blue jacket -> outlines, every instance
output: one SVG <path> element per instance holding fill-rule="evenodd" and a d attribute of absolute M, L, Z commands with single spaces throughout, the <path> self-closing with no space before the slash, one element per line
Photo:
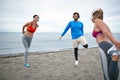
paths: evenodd
<path fill-rule="evenodd" d="M 63 32 L 61 36 L 64 36 L 69 29 L 70 27 L 71 29 L 71 33 L 72 39 L 76 39 L 80 37 L 81 35 L 82 37 L 84 33 L 83 28 L 83 23 L 79 21 L 70 21 Z"/>

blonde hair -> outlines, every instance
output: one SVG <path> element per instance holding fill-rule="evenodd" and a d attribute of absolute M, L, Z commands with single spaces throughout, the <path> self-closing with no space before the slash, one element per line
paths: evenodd
<path fill-rule="evenodd" d="M 92 12 L 92 17 L 95 18 L 102 19 L 103 21 L 103 10 L 100 8 L 97 9 Z"/>

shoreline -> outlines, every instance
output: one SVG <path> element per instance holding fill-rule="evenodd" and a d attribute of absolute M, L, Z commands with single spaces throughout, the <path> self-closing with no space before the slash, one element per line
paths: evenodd
<path fill-rule="evenodd" d="M 69 48 L 67 49 L 62 49 L 56 50 L 46 51 L 42 51 L 38 52 L 40 51 L 33 52 L 29 52 L 29 55 L 33 55 L 46 54 L 59 52 L 70 51 L 74 50 L 72 49 L 74 48 Z M 10 57 L 14 57 L 23 56 L 25 54 L 23 53 L 12 53 L 14 54 L 11 53 L 9 54 L 4 54 L 0 55 L 0 58 L 3 58 L 1 57 L 5 58 Z M 88 48 L 88 49 L 99 48 L 97 47 L 90 47 L 92 48 Z M 78 50 L 83 50 L 85 48 L 81 48 Z"/>

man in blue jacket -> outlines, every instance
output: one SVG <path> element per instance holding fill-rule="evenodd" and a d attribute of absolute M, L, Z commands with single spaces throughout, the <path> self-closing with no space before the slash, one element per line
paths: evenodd
<path fill-rule="evenodd" d="M 79 13 L 78 12 L 74 12 L 76 13 L 73 13 L 73 18 L 74 20 L 69 22 L 65 29 L 61 35 L 62 36 L 58 39 L 62 40 L 60 39 L 65 35 L 67 31 L 71 28 L 71 34 L 73 42 L 74 53 L 75 57 L 75 65 L 78 65 L 78 48 L 79 44 L 82 44 L 84 48 L 88 48 L 88 43 L 84 37 L 83 24 L 83 23 L 78 20 L 80 17 Z"/>

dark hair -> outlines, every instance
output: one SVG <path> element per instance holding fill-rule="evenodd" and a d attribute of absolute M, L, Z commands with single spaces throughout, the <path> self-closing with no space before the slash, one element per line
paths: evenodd
<path fill-rule="evenodd" d="M 35 18 L 36 16 L 40 17 L 38 15 L 34 15 L 33 18 Z"/>
<path fill-rule="evenodd" d="M 72 14 L 75 15 L 77 14 L 79 19 L 80 17 L 80 16 L 78 12 L 76 12 Z"/>

